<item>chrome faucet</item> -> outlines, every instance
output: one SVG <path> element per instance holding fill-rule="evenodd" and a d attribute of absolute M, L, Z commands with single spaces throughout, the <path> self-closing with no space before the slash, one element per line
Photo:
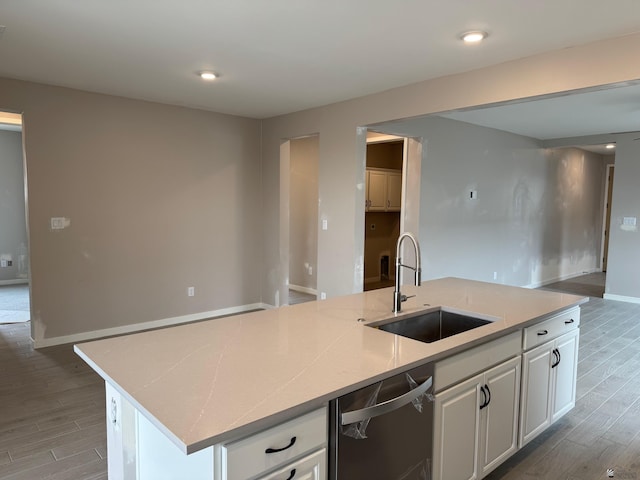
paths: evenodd
<path fill-rule="evenodd" d="M 397 313 L 401 311 L 401 303 L 407 300 L 408 297 L 400 293 L 401 277 L 401 268 L 404 267 L 415 271 L 415 286 L 421 286 L 421 260 L 419 244 L 413 234 L 405 232 L 398 239 L 396 249 L 396 260 L 395 264 L 396 268 L 395 275 L 395 286 L 393 302 L 393 312 Z M 414 267 L 402 264 L 400 253 L 401 244 L 405 238 L 409 238 L 411 241 L 414 247 L 416 259 L 416 266 Z"/>

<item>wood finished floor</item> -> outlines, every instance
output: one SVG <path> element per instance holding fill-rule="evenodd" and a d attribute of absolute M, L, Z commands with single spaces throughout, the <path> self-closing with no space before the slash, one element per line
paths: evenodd
<path fill-rule="evenodd" d="M 606 470 L 613 469 L 615 479 L 640 479 L 640 305 L 591 298 L 590 302 L 582 307 L 576 407 L 548 430 L 525 447 L 486 478 L 490 480 L 531 480 L 536 479 L 561 480 L 592 480 L 609 478 Z"/>
<path fill-rule="evenodd" d="M 73 353 L 71 346 L 54 347 L 33 351 L 29 331 L 29 322 L 0 325 L 0 480 L 107 480 L 104 384 L 100 377 Z"/>
<path fill-rule="evenodd" d="M 292 289 L 289 289 L 289 299 L 288 304 L 291 305 L 309 302 L 317 300 L 317 296 Z"/>
<path fill-rule="evenodd" d="M 613 468 L 617 479 L 640 479 L 640 340 L 640 305 L 593 298 L 583 307 L 578 369 L 577 406 L 569 414 L 487 477 L 491 480 L 539 479 L 558 480 L 586 480 L 607 478 L 606 469 Z M 0 325 L 0 480 L 106 480 L 106 443 L 103 384 L 100 378 L 73 353 L 71 345 L 33 351 L 29 337 L 29 324 Z"/>

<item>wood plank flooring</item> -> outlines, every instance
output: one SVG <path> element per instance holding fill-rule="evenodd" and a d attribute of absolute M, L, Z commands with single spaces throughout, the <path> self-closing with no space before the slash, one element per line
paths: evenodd
<path fill-rule="evenodd" d="M 527 480 L 531 479 L 566 480 L 586 480 L 607 479 L 607 469 L 613 469 L 615 479 L 640 479 L 640 305 L 591 298 L 589 303 L 582 307 L 576 407 L 547 431 L 533 441 L 487 477 L 490 480 Z"/>
<path fill-rule="evenodd" d="M 640 305 L 592 298 L 583 308 L 578 367 L 577 407 L 555 425 L 487 477 L 491 480 L 537 479 L 560 480 L 591 480 L 607 478 L 606 469 L 612 468 L 617 479 L 640 479 Z M 104 387 L 101 379 L 73 353 L 71 345 L 33 351 L 29 337 L 29 324 L 0 325 L 0 480 L 106 480 L 106 448 Z"/>
<path fill-rule="evenodd" d="M 571 293 L 585 296 L 602 298 L 605 290 L 605 281 L 606 273 L 602 272 L 596 272 L 594 273 L 582 275 L 571 279 L 557 282 L 544 286 L 543 289 Z"/>
<path fill-rule="evenodd" d="M 304 303 L 317 300 L 317 296 L 292 289 L 289 289 L 289 300 L 288 304 L 291 305 L 297 304 Z"/>
<path fill-rule="evenodd" d="M 71 346 L 54 347 L 33 351 L 29 335 L 29 323 L 0 325 L 0 480 L 106 480 L 106 439 L 104 385 L 100 377 L 87 366 L 72 350 Z"/>

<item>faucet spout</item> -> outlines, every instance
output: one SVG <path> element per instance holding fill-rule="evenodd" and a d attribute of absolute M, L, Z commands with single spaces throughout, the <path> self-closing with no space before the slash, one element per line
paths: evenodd
<path fill-rule="evenodd" d="M 417 240 L 414 235 L 408 232 L 404 232 L 398 239 L 396 247 L 396 258 L 395 285 L 393 303 L 393 312 L 397 313 L 401 311 L 401 303 L 407 300 L 406 296 L 401 294 L 400 288 L 401 284 L 401 268 L 408 268 L 414 271 L 414 279 L 416 287 L 421 285 L 421 261 L 420 248 Z M 402 243 L 407 237 L 410 240 L 414 248 L 416 260 L 416 264 L 415 267 L 403 264 L 400 256 L 400 252 Z"/>

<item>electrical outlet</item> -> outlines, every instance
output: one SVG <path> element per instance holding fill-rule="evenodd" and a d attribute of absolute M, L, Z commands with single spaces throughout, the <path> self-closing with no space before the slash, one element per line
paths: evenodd
<path fill-rule="evenodd" d="M 493 279 L 496 280 L 497 280 L 497 275 L 498 275 L 496 271 L 494 271 L 493 274 Z"/>
<path fill-rule="evenodd" d="M 189 286 L 187 290 L 187 294 L 190 298 L 191 297 L 195 296 L 195 287 L 191 286 L 190 288 Z"/>
<path fill-rule="evenodd" d="M 321 292 L 320 294 L 320 298 L 321 300 L 325 300 L 326 298 L 326 292 Z"/>

